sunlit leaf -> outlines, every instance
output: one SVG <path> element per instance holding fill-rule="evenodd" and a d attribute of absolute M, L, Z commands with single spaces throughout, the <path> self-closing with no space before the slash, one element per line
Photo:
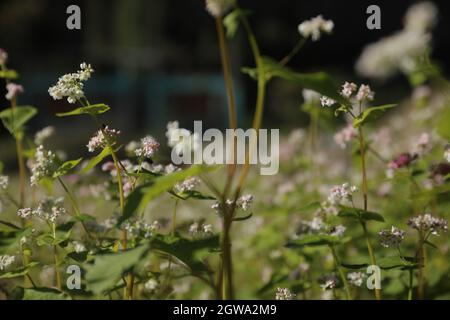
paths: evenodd
<path fill-rule="evenodd" d="M 13 109 L 9 108 L 4 110 L 0 113 L 0 117 L 5 127 L 13 136 L 17 136 L 23 129 L 24 125 L 37 114 L 37 109 L 31 106 L 18 106 Z"/>
<path fill-rule="evenodd" d="M 65 113 L 57 113 L 56 116 L 61 117 L 74 116 L 87 114 L 90 115 L 97 115 L 102 114 L 110 110 L 110 106 L 103 104 L 97 104 L 93 105 L 90 105 L 85 107 L 81 107 Z"/>
<path fill-rule="evenodd" d="M 385 105 L 376 107 L 371 107 L 367 109 L 362 113 L 360 117 L 358 117 L 355 119 L 353 124 L 355 128 L 357 128 L 369 122 L 373 121 L 377 119 L 387 110 L 393 108 L 397 106 L 396 104 L 387 104 L 389 105 Z"/>

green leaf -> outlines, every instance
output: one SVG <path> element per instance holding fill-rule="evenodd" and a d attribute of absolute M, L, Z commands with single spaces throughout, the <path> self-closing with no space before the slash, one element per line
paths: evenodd
<path fill-rule="evenodd" d="M 0 252 L 8 252 L 13 250 L 20 246 L 20 239 L 25 236 L 27 236 L 32 233 L 32 228 L 26 228 L 26 229 L 14 231 L 0 231 Z"/>
<path fill-rule="evenodd" d="M 18 73 L 14 70 L 8 69 L 10 70 L 0 70 L 0 78 L 5 79 L 13 80 L 18 78 L 19 77 Z"/>
<path fill-rule="evenodd" d="M 97 104 L 93 105 L 90 105 L 85 107 L 81 107 L 66 113 L 57 113 L 56 116 L 61 117 L 74 116 L 86 114 L 93 115 L 97 115 L 102 114 L 110 110 L 110 106 L 103 104 Z"/>
<path fill-rule="evenodd" d="M 187 200 L 191 198 L 199 200 L 217 200 L 216 198 L 208 195 L 203 194 L 200 192 L 195 190 L 191 190 L 184 193 L 178 194 L 175 195 L 182 198 L 182 199 Z"/>
<path fill-rule="evenodd" d="M 70 296 L 65 293 L 55 289 L 51 288 L 21 288 L 22 293 L 21 294 L 23 300 L 71 300 Z"/>
<path fill-rule="evenodd" d="M 372 107 L 365 110 L 360 116 L 355 119 L 353 124 L 355 128 L 357 128 L 365 124 L 366 123 L 373 121 L 377 119 L 387 110 L 393 108 L 397 106 L 397 104 L 387 104 L 389 105 L 385 105 L 376 107 Z"/>
<path fill-rule="evenodd" d="M 50 233 L 46 233 L 42 234 L 36 238 L 38 246 L 45 246 L 43 245 L 53 246 L 60 245 L 64 246 L 63 244 L 69 240 L 71 235 L 71 231 L 62 231 L 62 230 L 56 232 L 56 237 L 55 237 Z"/>
<path fill-rule="evenodd" d="M 165 235 L 167 236 L 157 235 L 151 242 L 151 248 L 166 253 L 175 257 L 188 267 L 192 272 L 206 272 L 210 270 L 207 267 L 201 260 L 202 255 L 218 249 L 219 245 L 219 236 L 214 236 L 207 238 L 191 240 L 182 238 L 178 236 Z"/>
<path fill-rule="evenodd" d="M 176 183 L 183 181 L 188 178 L 203 173 L 216 170 L 221 166 L 210 166 L 194 165 L 185 170 L 177 171 L 173 173 L 155 178 L 153 181 L 137 188 L 128 196 L 124 209 L 123 214 L 118 221 L 118 226 L 131 217 L 138 211 L 143 211 L 150 201 L 159 195 L 173 188 Z"/>
<path fill-rule="evenodd" d="M 353 208 L 344 206 L 340 206 L 340 212 L 339 210 L 338 216 L 347 218 L 351 218 L 360 221 L 372 221 L 385 222 L 383 216 L 377 213 L 363 210 L 364 209 Z"/>
<path fill-rule="evenodd" d="M 53 176 L 53 178 L 57 178 L 65 175 L 79 164 L 83 159 L 84 158 L 80 158 L 80 159 L 68 161 L 62 164 L 55 172 Z"/>
<path fill-rule="evenodd" d="M 133 269 L 143 256 L 148 253 L 149 247 L 144 245 L 124 252 L 101 255 L 96 257 L 93 264 L 86 266 L 86 278 L 87 288 L 96 294 L 100 294 L 114 287 L 124 274 Z"/>
<path fill-rule="evenodd" d="M 314 234 L 310 235 L 306 235 L 294 240 L 290 241 L 285 247 L 292 248 L 299 248 L 307 246 L 317 246 L 330 245 L 334 245 L 350 241 L 347 237 L 342 238 L 329 235 Z"/>
<path fill-rule="evenodd" d="M 339 94 L 340 88 L 328 74 L 324 72 L 308 73 L 307 74 L 295 72 L 288 68 L 282 66 L 276 61 L 269 57 L 262 57 L 262 70 L 269 80 L 272 77 L 278 77 L 288 81 L 296 83 L 304 88 L 313 90 L 334 100 L 341 104 L 349 106 L 350 102 Z M 246 68 L 242 70 L 255 79 L 257 78 L 258 70 Z"/>
<path fill-rule="evenodd" d="M 33 262 L 25 266 L 21 267 L 15 270 L 11 271 L 5 273 L 0 275 L 0 279 L 10 279 L 14 278 L 21 277 L 25 276 L 29 271 L 31 269 L 39 264 L 38 262 Z"/>
<path fill-rule="evenodd" d="M 437 123 L 437 133 L 443 138 L 449 141 L 450 141 L 450 107 L 448 104 L 444 109 L 444 110 L 440 112 L 439 117 Z"/>
<path fill-rule="evenodd" d="M 382 258 L 377 260 L 377 265 L 382 269 L 388 270 L 391 269 L 402 269 L 400 270 L 414 269 L 418 267 L 418 263 L 414 257 L 401 257 L 397 255 L 398 256 L 394 256 L 384 257 Z"/>
<path fill-rule="evenodd" d="M 244 216 L 238 217 L 233 218 L 233 221 L 239 221 L 237 222 L 244 221 L 250 219 L 253 215 L 253 213 L 251 213 L 249 214 Z"/>
<path fill-rule="evenodd" d="M 354 270 L 358 270 L 363 269 L 368 267 L 370 265 L 367 263 L 352 263 L 354 264 L 347 263 L 343 263 L 345 262 L 341 263 L 342 266 L 348 269 Z"/>
<path fill-rule="evenodd" d="M 4 110 L 0 113 L 0 117 L 5 127 L 13 136 L 17 136 L 22 130 L 24 125 L 37 114 L 37 109 L 31 106 L 18 106 L 13 109 L 9 108 Z"/>
<path fill-rule="evenodd" d="M 251 12 L 248 10 L 236 9 L 231 12 L 223 19 L 223 23 L 226 29 L 226 32 L 227 38 L 232 39 L 235 35 L 239 27 L 239 21 L 241 17 L 248 16 Z"/>
<path fill-rule="evenodd" d="M 95 157 L 90 160 L 89 161 L 86 166 L 84 166 L 82 170 L 80 172 L 81 174 L 85 174 L 95 167 L 97 165 L 105 158 L 111 154 L 111 152 L 109 148 L 107 147 L 102 150 L 102 152 Z"/>

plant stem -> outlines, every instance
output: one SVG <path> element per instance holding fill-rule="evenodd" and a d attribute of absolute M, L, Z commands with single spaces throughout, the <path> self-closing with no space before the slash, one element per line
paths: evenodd
<path fill-rule="evenodd" d="M 59 268 L 59 263 L 57 249 L 57 245 L 53 245 L 53 253 L 55 270 L 56 284 L 58 289 L 61 290 L 62 290 L 62 283 L 61 276 Z M 56 239 L 56 224 L 54 223 L 52 223 L 53 238 Z"/>
<path fill-rule="evenodd" d="M 412 300 L 413 298 L 413 271 L 411 268 L 409 271 L 409 285 L 408 296 L 408 300 Z"/>
<path fill-rule="evenodd" d="M 301 38 L 296 45 L 289 54 L 282 59 L 279 63 L 281 66 L 285 66 L 291 61 L 293 57 L 295 57 L 304 45 L 306 42 L 307 38 Z"/>
<path fill-rule="evenodd" d="M 232 257 L 231 246 L 231 241 L 230 234 L 232 219 L 230 216 L 231 212 L 227 212 L 229 213 L 224 213 L 223 226 L 223 231 L 221 244 L 221 248 L 223 264 L 222 297 L 223 300 L 234 300 L 233 277 Z"/>
<path fill-rule="evenodd" d="M 423 231 L 419 231 L 419 245 L 418 252 L 419 254 L 418 259 L 419 263 L 418 278 L 418 299 L 423 300 L 425 295 L 425 250 L 424 243 L 425 241 Z"/>
<path fill-rule="evenodd" d="M 352 300 L 352 299 L 349 287 L 348 282 L 344 273 L 340 265 L 340 261 L 337 255 L 334 244 L 329 246 L 330 247 L 334 260 L 336 268 L 340 276 L 342 283 L 343 283 L 346 294 L 347 301 L 348 300 Z"/>
<path fill-rule="evenodd" d="M 368 186 L 367 182 L 366 159 L 366 153 L 364 135 L 362 127 L 359 127 L 359 134 L 360 152 L 361 160 L 362 182 L 362 190 L 363 194 L 364 210 L 367 211 L 368 207 Z M 367 230 L 367 226 L 365 221 L 360 221 L 363 229 L 367 247 L 370 259 L 372 265 L 376 265 L 376 260 L 370 240 L 370 238 Z M 377 300 L 381 300 L 381 290 L 376 288 L 375 289 L 375 296 Z"/>
<path fill-rule="evenodd" d="M 76 215 L 79 216 L 81 215 L 81 212 L 78 205 L 76 200 L 72 193 L 69 189 L 65 184 L 61 178 L 62 177 L 58 177 L 58 180 L 60 184 L 69 198 L 70 201 L 73 209 L 74 210 Z M 82 221 L 81 220 L 81 224 L 84 230 L 90 239 L 93 239 L 93 237 L 88 230 L 84 222 Z"/>
<path fill-rule="evenodd" d="M 236 103 L 232 78 L 232 74 L 231 61 L 227 44 L 221 16 L 215 18 L 217 34 L 219 42 L 220 53 L 223 72 L 227 96 L 228 104 L 229 126 L 231 129 L 236 130 L 237 126 L 237 122 Z M 233 140 L 233 163 L 230 165 L 228 165 L 228 175 L 225 187 L 224 193 L 225 197 L 227 197 L 232 184 L 233 178 L 235 174 L 236 170 L 236 163 L 235 159 L 236 149 L 236 138 L 234 135 Z"/>

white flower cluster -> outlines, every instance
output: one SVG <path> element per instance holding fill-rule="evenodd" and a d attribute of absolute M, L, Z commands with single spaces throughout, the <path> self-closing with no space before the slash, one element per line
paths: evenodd
<path fill-rule="evenodd" d="M 343 237 L 346 230 L 346 227 L 342 225 L 332 226 L 328 231 L 328 234 L 332 236 L 339 237 Z"/>
<path fill-rule="evenodd" d="M 102 129 L 97 131 L 97 133 L 92 137 L 88 143 L 87 147 L 89 152 L 94 152 L 99 149 L 105 148 L 108 144 L 112 145 L 114 144 L 117 137 L 121 133 L 119 130 L 111 129 L 107 126 L 106 126 Z"/>
<path fill-rule="evenodd" d="M 333 187 L 330 191 L 330 193 L 328 197 L 328 202 L 334 205 L 338 204 L 342 204 L 342 203 L 347 201 L 351 201 L 352 197 L 352 194 L 357 191 L 357 187 L 356 186 L 352 186 L 351 187 L 349 183 L 344 183 L 344 184 L 336 186 Z"/>
<path fill-rule="evenodd" d="M 429 134 L 427 133 L 422 133 L 418 139 L 412 147 L 410 151 L 410 154 L 414 157 L 420 157 L 424 155 L 430 148 L 430 141 L 431 139 Z"/>
<path fill-rule="evenodd" d="M 82 63 L 80 65 L 80 70 L 75 73 L 66 74 L 59 78 L 57 84 L 49 88 L 48 92 L 54 100 L 60 100 L 66 97 L 68 102 L 72 104 L 83 97 L 84 97 L 84 82 L 88 80 L 91 76 L 94 71 L 90 64 Z"/>
<path fill-rule="evenodd" d="M 232 6 L 234 2 L 234 0 L 206 0 L 206 8 L 209 13 L 213 16 L 216 17 L 220 17 L 224 15 Z"/>
<path fill-rule="evenodd" d="M 0 189 L 7 189 L 9 182 L 9 178 L 8 176 L 0 175 Z"/>
<path fill-rule="evenodd" d="M 320 104 L 321 102 L 322 107 L 329 107 L 333 106 L 336 102 L 336 101 L 328 97 L 324 96 L 323 95 L 320 99 Z"/>
<path fill-rule="evenodd" d="M 64 207 L 64 198 L 60 197 L 61 198 L 54 198 L 48 197 L 41 201 L 36 209 L 27 208 L 19 209 L 17 213 L 18 216 L 23 219 L 28 219 L 34 217 L 42 219 L 42 220 L 54 223 L 59 216 L 63 215 L 67 212 Z"/>
<path fill-rule="evenodd" d="M 301 23 L 298 27 L 299 32 L 303 37 L 307 38 L 311 37 L 312 41 L 316 41 L 320 39 L 322 33 L 331 33 L 334 27 L 334 23 L 330 20 L 325 20 L 320 14 L 319 16 L 312 18 Z"/>
<path fill-rule="evenodd" d="M 143 138 L 142 137 L 140 147 L 135 150 L 135 155 L 138 157 L 152 158 L 154 154 L 159 149 L 160 145 L 158 141 L 154 138 L 151 136 L 147 136 Z"/>
<path fill-rule="evenodd" d="M 440 231 L 447 232 L 448 228 L 448 222 L 441 218 L 435 217 L 428 213 L 423 215 L 422 215 L 409 219 L 408 224 L 411 227 L 422 232 L 429 232 L 434 235 L 438 235 Z"/>
<path fill-rule="evenodd" d="M 0 48 L 0 65 L 2 65 L 6 64 L 8 58 L 8 54 L 4 49 Z"/>
<path fill-rule="evenodd" d="M 292 300 L 295 298 L 295 294 L 294 294 L 287 288 L 277 288 L 276 294 L 275 297 L 276 300 Z"/>
<path fill-rule="evenodd" d="M 41 144 L 37 149 L 34 157 L 34 161 L 30 161 L 30 166 L 32 174 L 30 180 L 32 186 L 36 186 L 39 181 L 45 177 L 51 177 L 57 169 L 56 156 L 52 151 L 48 151 L 44 149 L 44 148 Z"/>
<path fill-rule="evenodd" d="M 352 272 L 347 274 L 347 278 L 349 283 L 350 284 L 357 287 L 361 287 L 361 286 L 363 283 L 365 278 L 365 274 L 362 272 Z"/>
<path fill-rule="evenodd" d="M 5 97 L 7 100 L 11 100 L 15 99 L 18 95 L 19 94 L 24 92 L 24 90 L 23 86 L 18 84 L 14 83 L 11 82 L 6 85 L 7 92 L 5 96 Z"/>
<path fill-rule="evenodd" d="M 398 248 L 404 239 L 405 232 L 402 230 L 393 226 L 392 226 L 390 230 L 382 230 L 379 232 L 380 242 L 381 245 L 386 248 L 391 247 Z"/>
<path fill-rule="evenodd" d="M 192 223 L 189 228 L 189 233 L 193 236 L 208 236 L 212 234 L 213 234 L 212 227 L 212 225 L 210 224 L 203 224 L 196 222 Z"/>
<path fill-rule="evenodd" d="M 37 132 L 36 133 L 34 137 L 34 141 L 36 145 L 43 145 L 45 141 L 49 138 L 54 135 L 55 131 L 55 128 L 52 126 L 48 126 Z"/>
<path fill-rule="evenodd" d="M 10 266 L 10 265 L 14 263 L 15 259 L 15 257 L 14 256 L 6 255 L 1 255 L 0 258 L 0 270 L 4 270 Z"/>
<path fill-rule="evenodd" d="M 321 283 L 320 286 L 323 290 L 328 290 L 333 289 L 337 287 L 339 283 L 339 280 L 336 275 L 332 274 L 331 275 L 327 275 L 322 277 L 320 280 Z"/>
<path fill-rule="evenodd" d="M 404 29 L 391 36 L 382 39 L 378 42 L 368 45 L 363 51 L 356 64 L 357 71 L 363 76 L 373 78 L 387 78 L 400 71 L 408 74 L 416 68 L 417 61 L 427 50 L 431 41 L 431 36 L 428 32 L 435 23 L 437 15 L 437 8 L 430 2 L 422 2 L 411 7 L 406 14 L 404 21 Z"/>
<path fill-rule="evenodd" d="M 238 198 L 236 202 L 236 209 L 240 209 L 244 211 L 248 211 L 251 207 L 254 198 L 253 195 L 247 194 L 249 195 L 244 195 Z M 223 210 L 222 206 L 218 201 L 211 206 L 212 209 L 216 211 L 217 214 L 221 215 Z M 234 203 L 234 201 L 230 199 L 227 199 L 225 203 L 225 204 L 227 208 L 228 209 L 232 207 Z"/>
<path fill-rule="evenodd" d="M 319 93 L 313 90 L 307 89 L 303 89 L 302 91 L 302 95 L 305 103 L 310 103 L 319 101 L 321 96 L 320 95 Z"/>
<path fill-rule="evenodd" d="M 86 252 L 87 250 L 84 244 L 78 241 L 73 241 L 72 244 L 73 247 L 75 252 L 78 253 Z"/>
<path fill-rule="evenodd" d="M 375 93 L 371 90 L 370 86 L 364 84 L 360 85 L 359 90 L 358 87 L 355 83 L 347 82 L 345 82 L 340 93 L 341 95 L 342 96 L 348 99 L 353 98 L 355 98 L 356 101 L 361 103 L 367 101 L 372 101 L 374 98 Z M 352 95 L 356 93 L 357 94 L 353 97 L 354 96 Z"/>
<path fill-rule="evenodd" d="M 158 286 L 158 281 L 155 279 L 149 279 L 149 280 L 145 282 L 144 287 L 145 291 L 150 292 L 150 293 L 156 290 Z"/>
<path fill-rule="evenodd" d="M 444 152 L 444 157 L 446 160 L 446 161 L 450 163 L 450 145 L 447 145 Z"/>
<path fill-rule="evenodd" d="M 159 230 L 161 226 L 159 222 L 160 221 L 154 221 L 154 222 L 150 224 L 145 221 L 141 219 L 139 220 L 138 220 L 133 223 L 129 222 L 125 222 L 122 226 L 122 228 L 128 232 L 131 235 L 135 237 L 140 237 L 149 238 L 153 236 L 155 232 Z"/>
<path fill-rule="evenodd" d="M 178 155 L 189 154 L 200 148 L 201 140 L 200 136 L 196 133 L 192 133 L 188 130 L 183 128 L 179 128 L 178 120 L 167 124 L 166 136 L 168 140 L 168 146 L 172 148 L 174 152 Z"/>
<path fill-rule="evenodd" d="M 193 177 L 189 178 L 180 183 L 177 183 L 174 187 L 175 191 L 178 193 L 186 193 L 192 191 L 200 184 L 200 180 L 196 177 Z"/>
<path fill-rule="evenodd" d="M 346 149 L 347 143 L 358 137 L 358 133 L 357 131 L 352 124 L 348 124 L 347 126 L 340 131 L 336 133 L 335 132 L 334 139 L 335 143 L 341 147 L 342 149 Z"/>

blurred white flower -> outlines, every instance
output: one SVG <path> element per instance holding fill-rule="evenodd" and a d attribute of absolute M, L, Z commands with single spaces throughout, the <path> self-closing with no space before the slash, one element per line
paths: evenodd
<path fill-rule="evenodd" d="M 179 128 L 178 120 L 167 124 L 166 136 L 168 140 L 168 144 L 173 150 L 176 154 L 181 155 L 190 153 L 194 152 L 200 148 L 201 140 L 200 136 L 196 133 L 192 134 L 189 130 L 183 128 Z"/>
<path fill-rule="evenodd" d="M 233 4 L 234 4 L 234 0 L 206 0 L 206 8 L 209 13 L 213 16 L 216 17 L 220 17 L 222 16 L 229 11 Z"/>
<path fill-rule="evenodd" d="M 404 29 L 388 37 L 382 39 L 365 47 L 356 64 L 356 69 L 359 74 L 365 77 L 384 79 L 394 75 L 399 71 L 409 75 L 416 68 L 418 59 L 425 54 L 430 45 L 431 39 L 431 35 L 427 32 L 434 24 L 437 19 L 437 8 L 430 2 L 424 2 L 412 6 L 405 15 L 404 24 Z"/>
<path fill-rule="evenodd" d="M 0 65 L 4 65 L 7 61 L 8 57 L 8 54 L 4 49 L 0 48 Z"/>
<path fill-rule="evenodd" d="M 447 232 L 448 228 L 448 222 L 444 219 L 435 217 L 430 214 L 423 214 L 425 215 L 420 215 L 413 218 L 409 219 L 408 224 L 411 227 L 422 232 L 429 232 L 434 235 L 438 235 L 440 231 Z"/>
<path fill-rule="evenodd" d="M 422 2 L 415 4 L 409 8 L 404 18 L 404 23 L 405 29 L 417 32 L 421 32 L 423 33 L 434 27 L 437 21 L 438 11 L 437 7 L 431 2 Z"/>
<path fill-rule="evenodd" d="M 352 186 L 351 187 L 349 183 L 344 183 L 344 184 L 336 186 L 333 187 L 330 191 L 330 193 L 328 197 L 328 201 L 332 204 L 340 204 L 345 201 L 351 201 L 352 197 L 352 194 L 357 191 L 357 187 L 356 186 Z"/>
<path fill-rule="evenodd" d="M 444 159 L 445 157 L 446 161 L 450 163 L 450 145 L 448 145 L 445 150 L 444 155 Z"/>
<path fill-rule="evenodd" d="M 321 95 L 317 92 L 313 90 L 307 89 L 303 89 L 302 91 L 302 95 L 305 103 L 319 102 Z"/>
<path fill-rule="evenodd" d="M 0 175 L 0 189 L 7 189 L 9 182 L 9 177 L 4 175 Z"/>
<path fill-rule="evenodd" d="M 144 288 L 145 290 L 150 293 L 156 290 L 158 286 L 158 281 L 154 279 L 149 279 L 146 283 L 145 281 Z"/>
<path fill-rule="evenodd" d="M 320 287 L 324 290 L 328 290 L 336 288 L 339 282 L 338 277 L 337 279 L 336 275 L 325 275 L 327 276 L 323 276 L 320 280 Z"/>
<path fill-rule="evenodd" d="M 10 266 L 10 265 L 14 263 L 15 259 L 15 257 L 14 256 L 6 255 L 1 255 L 0 258 L 0 270 L 4 270 Z"/>
<path fill-rule="evenodd" d="M 46 140 L 52 136 L 55 132 L 55 128 L 52 126 L 48 126 L 35 133 L 34 141 L 36 145 L 43 145 L 45 141 Z"/>
<path fill-rule="evenodd" d="M 347 148 L 346 147 L 348 142 L 352 141 L 354 139 L 358 136 L 358 132 L 357 131 L 352 124 L 348 124 L 347 126 L 340 131 L 336 133 L 335 132 L 334 139 L 335 143 L 341 147 L 343 149 Z"/>
<path fill-rule="evenodd" d="M 346 98 L 350 98 L 357 89 L 357 85 L 354 83 L 345 82 L 343 86 L 342 85 L 341 95 Z"/>
<path fill-rule="evenodd" d="M 370 86 L 366 85 L 362 84 L 364 85 L 361 85 L 356 96 L 356 100 L 359 102 L 368 101 L 372 101 L 374 98 L 375 93 L 372 91 L 371 90 Z"/>
<path fill-rule="evenodd" d="M 11 100 L 15 99 L 18 95 L 19 94 L 24 92 L 24 90 L 23 86 L 15 83 L 9 83 L 6 85 L 7 93 L 5 96 L 7 100 Z"/>
<path fill-rule="evenodd" d="M 334 24 L 332 20 L 327 20 L 323 19 L 322 15 L 312 18 L 301 23 L 298 27 L 299 32 L 303 37 L 307 38 L 311 37 L 312 41 L 316 41 L 320 39 L 322 33 L 331 33 L 334 27 Z"/>
<path fill-rule="evenodd" d="M 277 288 L 277 289 L 275 297 L 276 300 L 293 300 L 295 297 L 295 295 L 291 293 L 291 291 L 287 288 Z"/>
<path fill-rule="evenodd" d="M 320 99 L 320 100 L 322 107 L 330 107 L 336 103 L 336 101 L 328 97 L 324 96 L 323 95 Z"/>
<path fill-rule="evenodd" d="M 177 183 L 174 187 L 175 191 L 179 193 L 184 193 L 192 191 L 200 184 L 200 179 L 199 179 L 196 177 L 192 177 L 190 178 L 189 178 L 180 183 Z"/>
<path fill-rule="evenodd" d="M 382 230 L 379 232 L 380 242 L 381 245 L 386 248 L 391 247 L 398 248 L 401 243 L 404 239 L 405 232 L 403 230 L 399 229 L 394 226 L 392 226 L 390 230 Z"/>
<path fill-rule="evenodd" d="M 41 144 L 36 150 L 34 160 L 30 162 L 30 169 L 32 173 L 30 180 L 32 186 L 36 186 L 39 181 L 45 177 L 51 177 L 56 170 L 58 166 L 56 162 L 56 155 L 51 151 L 46 151 Z"/>
<path fill-rule="evenodd" d="M 160 144 L 159 143 L 156 139 L 151 136 L 147 136 L 141 139 L 141 146 L 137 149 L 135 151 L 136 156 L 139 157 L 152 158 L 154 154 L 159 148 Z"/>
<path fill-rule="evenodd" d="M 348 273 L 347 276 L 348 282 L 352 285 L 359 287 L 363 284 L 365 278 L 365 274 L 361 272 L 350 272 L 352 273 Z"/>

